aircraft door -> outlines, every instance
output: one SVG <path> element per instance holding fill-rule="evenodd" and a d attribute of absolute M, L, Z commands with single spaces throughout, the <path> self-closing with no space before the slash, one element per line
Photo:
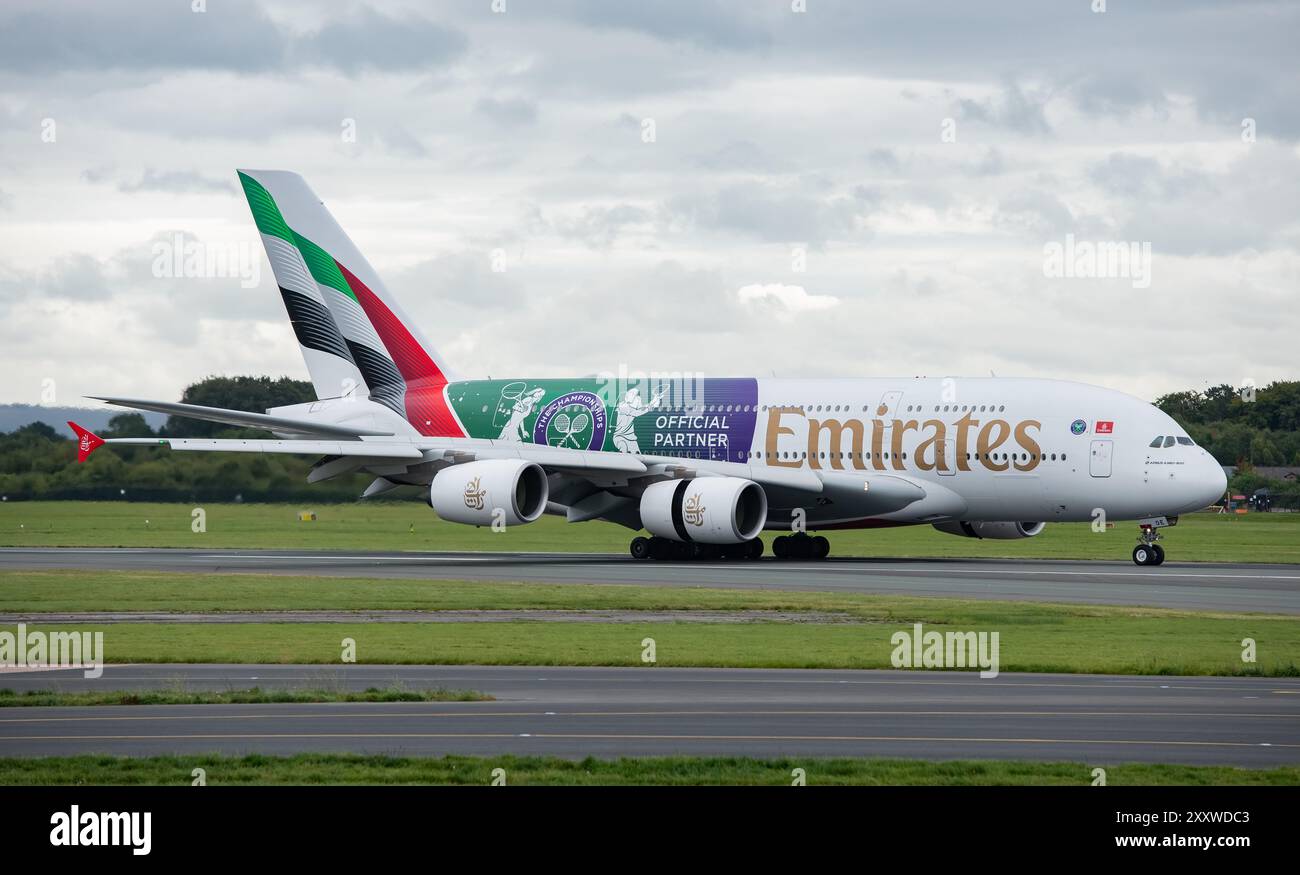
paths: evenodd
<path fill-rule="evenodd" d="M 1104 478 L 1111 476 L 1112 464 L 1112 440 L 1095 440 L 1091 442 L 1090 461 L 1090 473 L 1092 477 Z"/>

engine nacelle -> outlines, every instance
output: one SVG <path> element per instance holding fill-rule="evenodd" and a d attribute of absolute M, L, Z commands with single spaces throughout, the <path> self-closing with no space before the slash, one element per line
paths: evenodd
<path fill-rule="evenodd" d="M 750 480 L 732 477 L 701 477 L 692 479 L 658 482 L 646 488 L 640 501 L 640 513 L 643 526 L 652 534 L 673 540 L 713 544 L 735 544 L 751 540 L 763 530 L 767 515 L 767 497 L 761 486 Z"/>
<path fill-rule="evenodd" d="M 430 486 L 430 504 L 441 518 L 454 522 L 475 525 L 490 525 L 499 517 L 506 526 L 519 525 L 537 520 L 546 509 L 549 493 L 547 474 L 538 464 L 521 460 L 500 459 L 463 463 L 442 469 L 435 476 Z"/>
<path fill-rule="evenodd" d="M 1040 534 L 1045 528 L 1045 522 L 968 522 L 953 521 L 933 524 L 934 528 L 945 533 L 966 537 L 1003 540 L 1028 538 Z"/>

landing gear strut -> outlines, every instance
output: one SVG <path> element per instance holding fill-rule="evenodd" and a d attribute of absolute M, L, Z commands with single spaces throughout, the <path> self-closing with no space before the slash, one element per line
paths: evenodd
<path fill-rule="evenodd" d="M 639 536 L 631 541 L 629 551 L 633 558 L 639 560 L 649 559 L 662 560 L 755 560 L 761 558 L 764 548 L 762 540 L 758 538 L 732 545 L 697 544 L 656 537 L 647 538 Z"/>
<path fill-rule="evenodd" d="M 805 533 L 802 532 L 787 536 L 778 536 L 773 543 L 773 555 L 779 559 L 810 559 L 821 560 L 826 558 L 829 554 L 830 548 L 829 542 L 824 536 L 810 536 Z"/>
<path fill-rule="evenodd" d="M 1162 538 L 1152 525 L 1140 525 L 1141 531 L 1139 538 L 1139 543 L 1132 552 L 1132 557 L 1135 564 L 1142 566 L 1157 566 L 1162 564 L 1165 558 L 1165 550 L 1156 542 Z"/>

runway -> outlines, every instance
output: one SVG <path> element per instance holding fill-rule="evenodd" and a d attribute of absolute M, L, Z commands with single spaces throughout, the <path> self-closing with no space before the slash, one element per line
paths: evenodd
<path fill-rule="evenodd" d="M 820 591 L 1162 607 L 1177 609 L 1300 615 L 1300 565 L 1201 564 L 1169 562 L 1160 567 L 1140 568 L 1127 561 L 899 559 L 832 559 L 821 562 L 781 562 L 769 559 L 756 562 L 640 562 L 615 554 L 349 552 L 76 548 L 0 548 L 0 565 L 13 569 L 142 570 L 176 572 L 266 573 L 319 576 L 592 583 Z"/>
<path fill-rule="evenodd" d="M 664 755 L 787 757 L 855 756 L 948 759 L 1024 759 L 1079 762 L 1084 783 L 1092 766 L 1147 761 L 1263 767 L 1300 764 L 1300 681 L 1294 679 L 1192 678 L 1025 674 L 982 680 L 974 673 L 869 671 L 440 666 L 110 665 L 101 679 L 88 681 L 79 671 L 9 673 L 0 682 L 13 689 L 169 689 L 196 690 L 387 687 L 472 689 L 494 695 L 492 702 L 371 704 L 43 707 L 0 709 L 0 757 L 45 755 L 347 752 L 400 755 L 553 755 L 571 758 Z"/>

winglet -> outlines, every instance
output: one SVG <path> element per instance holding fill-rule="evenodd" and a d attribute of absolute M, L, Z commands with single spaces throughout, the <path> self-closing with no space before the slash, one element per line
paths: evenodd
<path fill-rule="evenodd" d="M 85 429 L 74 422 L 68 421 L 69 426 L 77 436 L 78 442 L 78 462 L 82 463 L 100 446 L 105 443 L 104 439 Z"/>

